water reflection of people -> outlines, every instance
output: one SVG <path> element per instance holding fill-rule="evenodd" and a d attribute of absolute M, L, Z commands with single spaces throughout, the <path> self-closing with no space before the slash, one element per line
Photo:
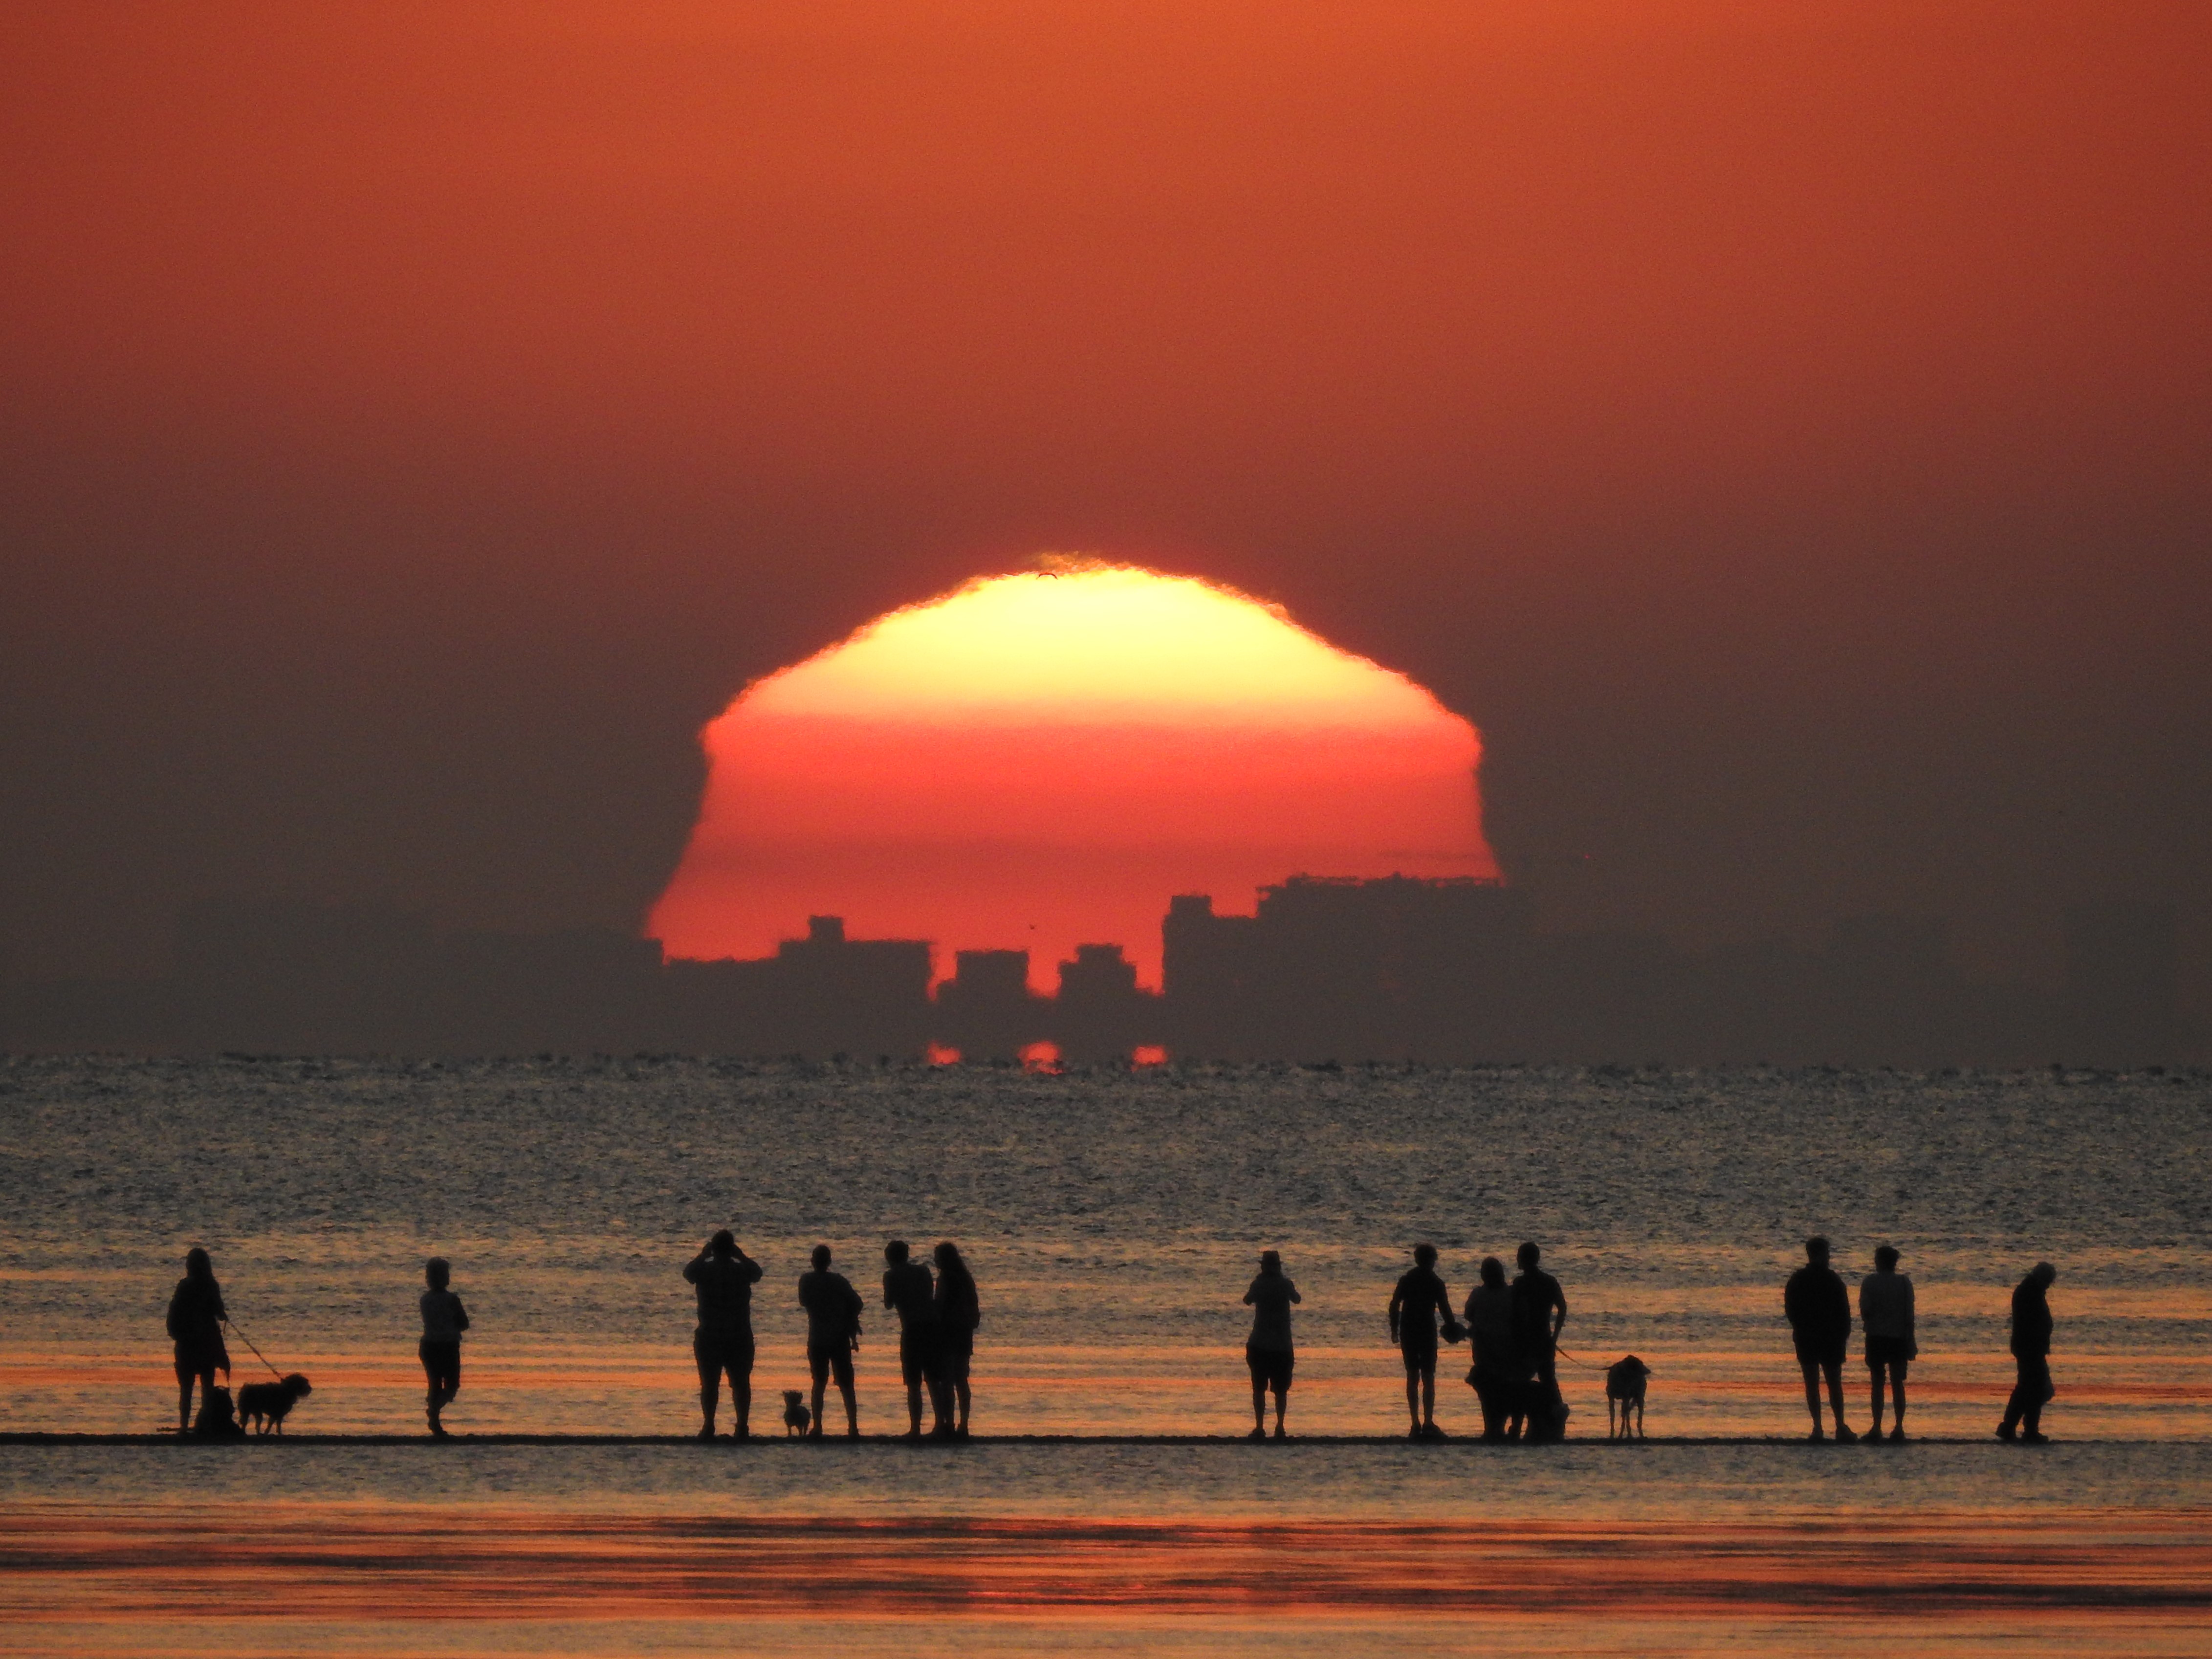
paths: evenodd
<path fill-rule="evenodd" d="M 863 1303 L 858 1292 L 844 1276 L 831 1270 L 832 1252 L 827 1244 L 817 1244 L 811 1254 L 811 1268 L 798 1279 L 798 1300 L 808 1316 L 807 1356 L 811 1381 L 812 1425 L 808 1437 L 820 1438 L 824 1435 L 823 1412 L 826 1388 L 832 1375 L 842 1397 L 850 1437 L 859 1437 L 853 1358 L 860 1345 Z"/>
<path fill-rule="evenodd" d="M 729 1230 L 719 1230 L 683 1269 L 683 1276 L 696 1291 L 697 1324 L 693 1342 L 702 1419 L 699 1438 L 714 1438 L 722 1374 L 728 1376 L 735 1418 L 734 1439 L 749 1439 L 751 1372 L 755 1358 L 755 1337 L 750 1322 L 752 1287 L 763 1276 L 763 1267 L 743 1252 Z"/>
<path fill-rule="evenodd" d="M 1906 1378 L 1909 1362 L 1917 1358 L 1914 1291 L 1911 1277 L 1897 1271 L 1899 1252 L 1886 1243 L 1875 1251 L 1875 1271 L 1863 1279 L 1859 1292 L 1859 1310 L 1865 1361 L 1870 1375 L 1871 1443 L 1881 1441 L 1886 1378 L 1894 1404 L 1894 1424 L 1887 1438 L 1890 1444 L 1905 1440 Z"/>
<path fill-rule="evenodd" d="M 1246 1347 L 1255 1422 L 1249 1438 L 1265 1438 L 1266 1401 L 1270 1391 L 1273 1395 L 1276 1439 L 1285 1439 L 1285 1413 L 1295 1364 L 1291 1307 L 1303 1299 L 1295 1285 L 1283 1271 L 1279 1252 L 1271 1249 L 1261 1252 L 1258 1273 L 1242 1299 L 1255 1310 Z"/>
<path fill-rule="evenodd" d="M 2016 1362 L 2016 1382 L 1996 1436 L 2002 1440 L 2039 1446 L 2048 1442 L 2039 1427 L 2042 1407 L 2055 1394 L 2048 1362 L 2054 1325 L 2046 1295 L 2057 1273 L 2054 1265 L 2045 1261 L 2038 1263 L 2015 1289 L 2012 1297 L 2010 1348 Z"/>
<path fill-rule="evenodd" d="M 1841 1279 L 1830 1266 L 1830 1243 L 1825 1237 L 1814 1237 L 1806 1242 L 1807 1264 L 1797 1269 L 1785 1284 L 1784 1304 L 1802 1377 L 1807 1405 L 1812 1421 L 1809 1440 L 1824 1441 L 1820 1383 L 1826 1379 L 1838 1443 L 1850 1443 L 1857 1438 L 1845 1423 L 1841 1370 L 1846 1353 L 1851 1320 L 1850 1297 Z"/>
<path fill-rule="evenodd" d="M 471 1323 L 459 1296 L 450 1289 L 450 1264 L 444 1257 L 433 1257 L 426 1264 L 425 1279 L 428 1288 L 419 1302 L 423 1331 L 417 1352 L 426 1374 L 428 1423 L 430 1433 L 436 1437 L 447 1437 L 441 1419 L 442 1411 L 457 1395 L 461 1376 L 461 1339 Z"/>
<path fill-rule="evenodd" d="M 194 1382 L 199 1382 L 204 1406 L 219 1370 L 228 1380 L 232 1368 L 222 1330 L 228 1313 L 206 1249 L 196 1246 L 189 1250 L 185 1261 L 185 1276 L 177 1282 L 167 1315 L 167 1329 L 174 1344 L 174 1368 L 179 1388 L 180 1433 L 191 1430 Z"/>
<path fill-rule="evenodd" d="M 1500 1259 L 1488 1255 L 1480 1264 L 1478 1284 L 1470 1292 L 1465 1306 L 1465 1322 L 1472 1340 L 1474 1362 L 1468 1380 L 1479 1396 L 1484 1423 L 1484 1440 L 1493 1443 L 1520 1437 L 1524 1414 L 1525 1382 L 1532 1368 L 1522 1362 L 1514 1340 L 1513 1297 Z"/>
<path fill-rule="evenodd" d="M 933 1254 L 938 1270 L 935 1299 L 936 1325 L 939 1361 L 944 1374 L 941 1387 L 949 1391 L 957 1411 L 957 1424 L 951 1431 L 961 1439 L 969 1436 L 971 1399 L 970 1379 L 975 1334 L 980 1324 L 980 1297 L 975 1281 L 957 1246 L 949 1240 L 939 1243 Z"/>
<path fill-rule="evenodd" d="M 1411 1422 L 1409 1438 L 1443 1438 L 1445 1433 L 1434 1422 L 1435 1372 L 1437 1359 L 1439 1317 L 1450 1340 L 1458 1340 L 1459 1328 L 1452 1312 L 1448 1288 L 1434 1267 L 1437 1252 L 1433 1246 L 1424 1243 L 1414 1249 L 1414 1266 L 1399 1279 L 1389 1304 L 1388 1316 L 1390 1334 L 1400 1348 L 1406 1372 L 1406 1392 Z"/>

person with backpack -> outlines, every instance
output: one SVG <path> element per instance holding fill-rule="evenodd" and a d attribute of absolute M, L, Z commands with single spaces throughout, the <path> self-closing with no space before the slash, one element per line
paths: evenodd
<path fill-rule="evenodd" d="M 206 1249 L 194 1246 L 185 1258 L 185 1275 L 176 1285 L 167 1314 L 167 1331 L 174 1346 L 174 1370 L 179 1387 L 179 1432 L 189 1432 L 193 1427 L 192 1408 L 194 1385 L 199 1383 L 203 1408 L 212 1403 L 216 1389 L 215 1373 L 221 1371 L 228 1382 L 232 1368 L 222 1331 L 228 1311 Z"/>

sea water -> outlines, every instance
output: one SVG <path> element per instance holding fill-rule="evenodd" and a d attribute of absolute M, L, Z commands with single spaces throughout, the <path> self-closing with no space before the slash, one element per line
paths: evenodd
<path fill-rule="evenodd" d="M 0 1610 L 61 1650 L 130 1650 L 198 1577 L 161 1569 L 144 1537 L 229 1516 L 241 1573 L 293 1585 L 244 1628 L 210 1605 L 176 1650 L 497 1651 L 513 1635 L 445 1621 L 492 1583 L 542 1651 L 657 1652 L 705 1595 L 769 1651 L 818 1644 L 792 1576 L 735 1577 L 710 1592 L 684 1562 L 800 1556 L 878 1588 L 848 1605 L 835 1646 L 910 1650 L 917 1612 L 952 1646 L 1158 1646 L 1161 1617 L 1191 1650 L 1291 1644 L 1332 1629 L 1392 1651 L 1425 1602 L 1405 1552 L 1441 1551 L 1492 1648 L 1503 1640 L 1469 1564 L 1534 1551 L 1517 1569 L 1571 1593 L 1589 1628 L 1513 1626 L 1529 1650 L 1593 1651 L 1650 1616 L 1692 1648 L 1792 1646 L 1759 1620 L 1819 1616 L 1838 1640 L 1860 1626 L 1799 1581 L 1810 1561 L 1911 1533 L 1948 1586 L 2065 1557 L 2078 1584 L 2201 1580 L 2212 1462 L 2212 1185 L 2205 1179 L 2212 1079 L 2204 1075 L 1168 1066 L 1104 1071 L 622 1060 L 437 1063 L 233 1059 L 187 1062 L 20 1060 L 0 1065 L 0 1431 L 149 1431 L 174 1418 L 163 1310 L 188 1245 L 210 1249 L 237 1326 L 276 1367 L 314 1378 L 292 1433 L 421 1434 L 416 1307 L 424 1257 L 446 1255 L 472 1318 L 455 1431 L 687 1435 L 698 1423 L 684 1261 L 725 1224 L 758 1261 L 755 1432 L 781 1437 L 781 1390 L 805 1383 L 795 1278 L 823 1242 L 869 1303 L 858 1372 L 864 1431 L 903 1429 L 893 1317 L 880 1304 L 883 1243 L 957 1240 L 980 1281 L 976 1435 L 1221 1436 L 1215 1444 L 628 1445 L 0 1446 L 0 1496 L 16 1521 Z M 1407 1407 L 1384 1307 L 1414 1243 L 1433 1242 L 1455 1297 L 1525 1239 L 1540 1243 L 1571 1301 L 1561 1370 L 1574 1439 L 1560 1449 L 1480 1449 L 1463 1349 L 1445 1348 L 1438 1393 L 1448 1445 L 1242 1444 L 1251 1419 L 1240 1298 L 1261 1249 L 1278 1249 L 1300 1290 L 1293 1434 L 1401 1436 Z M 1852 1281 L 1888 1242 L 1918 1287 L 1910 1447 L 1812 1449 L 1779 1290 L 1818 1231 Z M 2011 1287 L 2039 1259 L 2056 1263 L 2053 1448 L 2028 1453 L 1988 1438 L 2011 1381 L 2005 1322 Z M 466 1533 L 483 1556 L 434 1603 L 311 1595 L 301 1540 L 388 1565 Z M 1652 1366 L 1646 1427 L 1660 1445 L 1607 1448 L 1601 1367 L 1632 1352 Z M 2204 1651 L 2201 1603 L 2162 1589 L 2094 1619 L 2158 1617 L 2136 1650 Z M 2023 1626 L 1948 1622 L 1938 1645 L 2068 1646 L 2082 1634 L 2046 1607 Z M 868 1576 L 880 1552 L 933 1564 L 919 1589 Z M 1288 1527 L 1337 1572 L 1281 1580 Z M 1753 1583 L 1783 1589 L 1748 1625 L 1719 1615 Z M 1864 1425 L 1866 1372 L 1846 1367 L 1851 1420 Z M 1079 1610 L 1021 1638 L 1006 1619 Z M 1848 1570 L 1899 1583 L 1895 1553 Z M 1632 1595 L 1588 1565 L 1602 1559 L 1647 1587 Z M 269 1375 L 234 1340 L 235 1381 Z M 573 1607 L 545 1587 L 599 1584 Z M 682 1528 L 768 1528 L 738 1540 Z"/>

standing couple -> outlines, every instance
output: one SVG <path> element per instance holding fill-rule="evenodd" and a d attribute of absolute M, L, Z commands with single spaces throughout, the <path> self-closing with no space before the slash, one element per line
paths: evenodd
<path fill-rule="evenodd" d="M 901 1320 L 900 1358 L 909 1414 L 908 1440 L 921 1437 L 922 1397 L 926 1388 L 932 1407 L 933 1437 L 965 1439 L 969 1435 L 969 1378 L 975 1332 L 980 1322 L 980 1300 L 975 1283 L 955 1244 L 942 1241 L 932 1254 L 938 1270 L 933 1282 L 929 1267 L 912 1261 L 907 1243 L 894 1239 L 884 1247 L 884 1304 L 896 1310 Z M 816 1426 L 818 1433 L 822 1385 L 817 1370 L 815 1397 Z M 843 1384 L 849 1422 L 854 1413 L 849 1382 Z"/>
<path fill-rule="evenodd" d="M 1509 1286 L 1500 1260 L 1486 1256 L 1480 1267 L 1480 1282 L 1466 1301 L 1464 1326 L 1452 1316 L 1449 1289 L 1435 1267 L 1437 1251 L 1428 1243 L 1415 1247 L 1413 1267 L 1399 1279 L 1389 1308 L 1390 1333 L 1400 1347 L 1405 1368 L 1411 1439 L 1446 1437 L 1433 1419 L 1439 1337 L 1454 1343 L 1472 1337 L 1474 1362 L 1466 1378 L 1481 1402 L 1485 1441 L 1561 1439 L 1568 1411 L 1556 1379 L 1557 1337 L 1566 1319 L 1567 1302 L 1558 1279 L 1540 1268 L 1541 1250 L 1534 1243 L 1522 1243 L 1516 1256 L 1522 1273 Z"/>

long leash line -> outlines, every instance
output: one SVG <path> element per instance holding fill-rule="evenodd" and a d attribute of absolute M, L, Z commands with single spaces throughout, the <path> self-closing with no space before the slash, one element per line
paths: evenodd
<path fill-rule="evenodd" d="M 283 1375 L 261 1352 L 245 1332 L 226 1315 L 222 1322 L 235 1334 L 240 1338 L 279 1382 L 283 1380 Z"/>
<path fill-rule="evenodd" d="M 1555 1345 L 1553 1350 L 1554 1354 L 1583 1368 L 1610 1372 L 1612 1367 L 1600 1363 L 1583 1360 Z M 1647 1365 L 1646 1375 L 1655 1375 Z"/>

